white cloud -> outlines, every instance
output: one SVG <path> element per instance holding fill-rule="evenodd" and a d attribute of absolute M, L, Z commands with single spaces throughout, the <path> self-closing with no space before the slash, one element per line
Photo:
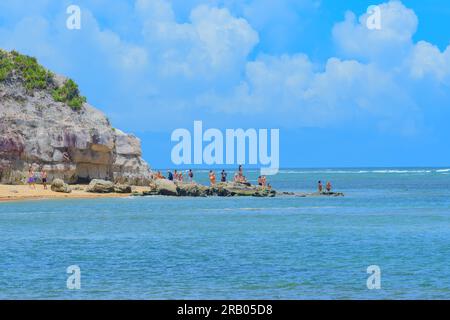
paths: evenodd
<path fill-rule="evenodd" d="M 137 0 L 136 9 L 140 14 L 143 21 L 143 32 L 148 48 L 155 60 L 155 64 L 160 70 L 162 76 L 184 76 L 191 79 L 201 77 L 211 78 L 215 76 L 239 72 L 247 57 L 258 41 L 258 34 L 251 27 L 246 20 L 232 16 L 227 8 L 219 8 L 200 5 L 191 11 L 189 23 L 177 23 L 172 8 L 166 0 Z"/>
<path fill-rule="evenodd" d="M 417 43 L 412 51 L 411 56 L 407 63 L 410 69 L 410 73 L 413 78 L 418 80 L 429 76 L 450 86 L 450 47 L 449 45 L 443 53 L 435 46 L 425 41 L 421 41 Z"/>
<path fill-rule="evenodd" d="M 390 2 L 379 5 L 381 21 L 381 30 L 367 28 L 366 22 L 368 17 L 368 13 L 362 14 L 357 21 L 354 13 L 348 11 L 344 21 L 335 25 L 333 29 L 333 36 L 338 48 L 343 55 L 348 58 L 364 59 L 378 62 L 379 64 L 391 66 L 398 64 L 405 56 L 413 45 L 412 36 L 416 31 L 418 23 L 418 19 L 413 10 L 407 8 L 399 1 L 390 1 Z"/>

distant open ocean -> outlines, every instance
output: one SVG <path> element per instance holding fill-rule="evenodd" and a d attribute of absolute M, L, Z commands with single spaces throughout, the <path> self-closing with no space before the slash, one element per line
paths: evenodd
<path fill-rule="evenodd" d="M 272 198 L 197 198 L 141 197 L 114 199 L 32 201 L 0 204 L 0 299 L 329 299 L 450 299 L 450 168 L 359 168 L 354 169 L 286 169 L 269 179 L 274 189 L 281 191 L 315 191 L 318 180 L 331 181 L 335 190 L 346 193 L 344 198 L 302 198 L 287 196 Z M 81 290 L 66 289 L 66 267 L 77 264 L 81 269 Z M 377 264 L 381 269 L 381 290 L 368 290 L 366 267 Z M 207 170 L 195 172 L 197 180 L 206 184 Z M 255 182 L 258 171 L 245 172 Z"/>

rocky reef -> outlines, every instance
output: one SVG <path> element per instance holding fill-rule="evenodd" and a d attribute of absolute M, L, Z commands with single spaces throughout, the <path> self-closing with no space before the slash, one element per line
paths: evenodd
<path fill-rule="evenodd" d="M 0 184 L 21 184 L 25 182 L 28 169 L 31 165 L 36 170 L 45 169 L 48 173 L 49 181 L 60 179 L 67 183 L 87 183 L 93 179 L 103 179 L 123 184 L 138 185 L 147 185 L 150 180 L 151 174 L 149 167 L 142 158 L 140 139 L 113 128 L 105 115 L 87 103 L 79 94 L 78 88 L 74 82 L 66 78 L 51 73 L 38 64 L 34 58 L 21 55 L 16 52 L 7 52 L 0 49 Z"/>
<path fill-rule="evenodd" d="M 221 182 L 213 186 L 205 186 L 194 182 L 190 183 L 185 183 L 175 182 L 164 179 L 159 179 L 152 182 L 148 191 L 145 191 L 141 194 L 134 194 L 137 195 L 141 195 L 145 196 L 154 195 L 176 196 L 197 197 L 218 196 L 225 197 L 244 196 L 263 197 L 273 197 L 276 195 L 276 191 L 265 188 L 244 183 L 230 182 Z"/>

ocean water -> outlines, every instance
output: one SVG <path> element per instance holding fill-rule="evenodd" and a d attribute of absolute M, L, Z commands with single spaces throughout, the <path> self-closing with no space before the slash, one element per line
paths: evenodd
<path fill-rule="evenodd" d="M 5 299 L 417 299 L 450 299 L 450 168 L 359 169 L 295 169 L 283 170 L 269 180 L 275 189 L 289 191 L 313 191 L 318 180 L 331 180 L 336 191 L 343 191 L 346 196 L 342 198 L 302 198 L 287 196 L 272 198 L 188 198 L 142 197 L 115 199 L 32 201 L 0 204 L 0 298 Z M 78 265 L 81 270 L 81 290 L 69 290 L 66 286 L 67 266 Z M 366 268 L 375 264 L 381 269 L 381 289 L 369 290 L 366 284 L 369 275 Z M 205 183 L 208 171 L 197 171 L 196 178 Z M 258 172 L 247 172 L 254 181 Z"/>

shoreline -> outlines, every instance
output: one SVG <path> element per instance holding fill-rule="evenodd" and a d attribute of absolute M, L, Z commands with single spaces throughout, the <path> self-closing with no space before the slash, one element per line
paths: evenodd
<path fill-rule="evenodd" d="M 63 193 L 51 191 L 49 184 L 47 190 L 44 190 L 41 184 L 36 184 L 36 189 L 32 189 L 27 185 L 8 185 L 0 184 L 0 203 L 16 202 L 34 200 L 46 200 L 69 199 L 86 199 L 109 198 L 124 198 L 132 195 L 132 193 L 94 193 L 86 192 L 85 189 L 88 185 L 74 185 L 70 186 L 75 189 L 70 193 Z M 145 187 L 133 186 L 133 191 L 141 192 L 148 188 Z"/>

